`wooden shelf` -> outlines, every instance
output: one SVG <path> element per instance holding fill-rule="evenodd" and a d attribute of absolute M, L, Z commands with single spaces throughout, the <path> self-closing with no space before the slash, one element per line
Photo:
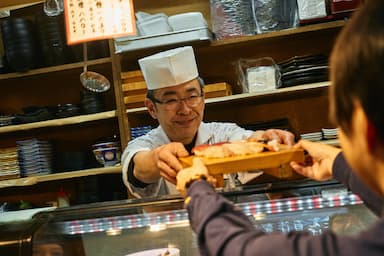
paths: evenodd
<path fill-rule="evenodd" d="M 314 89 L 325 88 L 329 86 L 331 82 L 327 81 L 325 82 L 321 82 L 302 85 L 295 86 L 268 91 L 252 93 L 244 93 L 221 97 L 207 99 L 205 100 L 206 104 L 211 104 L 216 103 L 214 104 L 228 103 L 241 100 L 253 100 L 262 97 L 266 97 L 275 96 L 294 93 L 301 92 L 309 91 Z"/>
<path fill-rule="evenodd" d="M 95 175 L 108 174 L 121 174 L 121 166 L 117 166 L 115 167 L 109 167 L 95 168 L 84 170 L 58 173 L 46 175 L 30 177 L 13 179 L 5 180 L 0 181 L 0 188 L 12 187 L 23 186 L 30 186 L 42 182 L 60 180 L 67 179 L 76 178 Z M 334 139 L 332 140 L 323 140 L 318 142 L 322 143 L 335 146 L 339 146 L 339 139 Z"/>
<path fill-rule="evenodd" d="M 2 74 L 0 74 L 0 80 L 10 79 L 24 77 L 36 75 L 56 72 L 60 72 L 66 70 L 76 69 L 80 69 L 83 68 L 84 64 L 83 62 L 76 62 L 78 63 L 73 63 L 56 66 L 42 68 L 34 69 L 24 72 L 17 72 Z M 102 64 L 111 63 L 111 59 L 112 58 L 108 57 L 107 58 L 103 58 L 94 60 L 91 60 L 87 61 L 87 66 L 93 66 Z"/>
<path fill-rule="evenodd" d="M 0 5 L 0 10 L 11 10 L 21 8 L 32 5 L 41 3 L 45 2 L 42 0 L 1 0 Z"/>
<path fill-rule="evenodd" d="M 244 43 L 251 44 L 255 41 L 261 42 L 260 41 L 269 39 L 276 38 L 284 37 L 292 35 L 318 31 L 330 29 L 337 29 L 343 27 L 347 21 L 341 20 L 333 21 L 316 24 L 312 25 L 308 25 L 295 28 L 287 29 L 259 34 L 251 36 L 244 36 L 225 39 L 212 42 L 208 47 L 218 47 L 226 45 Z"/>
<path fill-rule="evenodd" d="M 95 168 L 77 171 L 65 172 L 46 175 L 37 176 L 21 178 L 5 180 L 0 181 L 0 188 L 12 187 L 25 186 L 30 186 L 42 182 L 60 180 L 67 179 L 76 178 L 95 175 L 108 174 L 117 174 L 121 173 L 121 166 L 115 166 L 113 167 L 107 167 Z"/>
<path fill-rule="evenodd" d="M 19 131 L 23 131 L 41 128 L 50 127 L 55 127 L 68 125 L 77 124 L 99 120 L 115 118 L 116 116 L 116 110 L 111 110 L 113 111 L 108 111 L 94 114 L 84 115 L 75 116 L 71 117 L 56 119 L 44 121 L 31 123 L 16 125 L 12 125 L 0 127 L 0 133 L 6 133 Z"/>
<path fill-rule="evenodd" d="M 309 91 L 314 89 L 318 89 L 325 88 L 329 87 L 330 83 L 329 81 L 324 81 L 326 82 L 321 82 L 302 85 L 295 86 L 284 88 L 269 91 L 253 93 L 244 93 L 221 97 L 211 98 L 205 100 L 206 105 L 215 104 L 227 104 L 231 102 L 242 100 L 253 100 L 261 97 L 282 95 L 286 94 L 297 93 L 298 91 L 302 92 Z M 135 114 L 142 113 L 147 111 L 146 107 L 127 109 L 127 114 Z"/>

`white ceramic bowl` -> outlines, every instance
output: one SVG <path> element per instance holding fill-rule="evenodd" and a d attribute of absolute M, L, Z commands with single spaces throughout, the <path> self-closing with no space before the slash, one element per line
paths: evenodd
<path fill-rule="evenodd" d="M 147 250 L 139 252 L 138 252 L 126 255 L 127 256 L 165 256 L 180 256 L 180 252 L 178 248 L 162 248 L 158 249 Z"/>

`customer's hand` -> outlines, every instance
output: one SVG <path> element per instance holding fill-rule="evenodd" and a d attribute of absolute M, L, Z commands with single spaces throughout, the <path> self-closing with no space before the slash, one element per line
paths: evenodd
<path fill-rule="evenodd" d="M 208 171 L 206 167 L 201 159 L 197 157 L 193 158 L 193 163 L 191 167 L 186 168 L 179 171 L 177 175 L 177 189 L 183 197 L 184 195 L 185 197 L 187 189 L 193 180 L 204 179 L 206 180 L 214 186 L 216 186 L 216 179 L 209 175 Z"/>
<path fill-rule="evenodd" d="M 305 163 L 290 162 L 291 167 L 298 173 L 309 178 L 320 181 L 327 180 L 332 178 L 332 169 L 334 161 L 336 157 L 341 150 L 338 148 L 328 145 L 320 143 L 311 142 L 306 140 L 300 140 L 294 147 L 303 149 L 308 152 Z"/>
<path fill-rule="evenodd" d="M 272 140 L 276 140 L 278 143 L 283 144 L 290 146 L 293 146 L 295 142 L 294 140 L 295 138 L 294 134 L 288 131 L 279 129 L 267 129 L 269 130 L 261 131 L 256 131 L 252 134 L 250 138 L 258 140 L 268 140 L 268 141 Z"/>

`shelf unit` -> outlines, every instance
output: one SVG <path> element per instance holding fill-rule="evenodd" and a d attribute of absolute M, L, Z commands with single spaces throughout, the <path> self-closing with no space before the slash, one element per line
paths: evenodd
<path fill-rule="evenodd" d="M 104 48 L 94 49 L 87 62 L 88 69 L 102 74 L 111 81 L 111 89 L 104 93 L 100 94 L 104 107 L 102 112 L 52 119 L 44 121 L 14 125 L 0 127 L 0 148 L 15 147 L 16 141 L 33 138 L 54 141 L 54 159 L 62 153 L 70 152 L 85 152 L 84 167 L 77 170 L 53 169 L 57 172 L 47 175 L 35 176 L 4 180 L 0 180 L 0 187 L 1 191 L 0 201 L 16 202 L 23 199 L 28 200 L 35 204 L 40 205 L 48 201 L 54 201 L 57 193 L 61 187 L 72 194 L 71 202 L 76 204 L 82 190 L 100 192 L 94 184 L 114 180 L 114 185 L 108 187 L 113 192 L 125 194 L 119 199 L 128 197 L 126 191 L 121 181 L 121 167 L 100 167 L 92 153 L 92 144 L 102 138 L 110 137 L 114 135 L 119 136 L 118 108 L 116 106 L 116 92 L 114 84 L 113 56 L 108 48 L 108 56 L 106 56 L 105 42 L 99 44 Z M 77 48 L 73 48 L 74 62 L 66 64 L 32 69 L 25 72 L 16 72 L 0 74 L 0 84 L 3 96 L 0 110 L 0 114 L 11 114 L 20 113 L 27 106 L 47 106 L 51 107 L 66 103 L 79 104 L 84 90 L 79 80 L 81 72 L 83 72 L 84 63 L 78 55 L 83 53 Z M 18 0 L 14 1 L 1 1 L 0 10 L 14 10 L 16 15 L 33 16 L 36 10 L 42 8 L 42 1 L 26 0 Z"/>
<path fill-rule="evenodd" d="M 18 78 L 37 75 L 57 72 L 61 72 L 67 70 L 78 69 L 83 68 L 84 64 L 83 62 L 76 62 L 78 63 L 73 63 L 56 66 L 40 68 L 29 70 L 25 72 L 17 72 L 2 74 L 0 74 L 0 80 L 4 80 L 9 79 Z M 112 58 L 108 57 L 106 58 L 102 58 L 94 60 L 90 60 L 86 62 L 88 66 L 92 66 L 111 63 L 111 59 Z"/>
<path fill-rule="evenodd" d="M 22 124 L 16 125 L 12 125 L 0 127 L 0 133 L 8 133 L 22 131 L 26 131 L 34 129 L 52 127 L 56 127 L 77 124 L 99 120 L 116 118 L 116 111 L 112 110 L 113 111 L 107 111 L 93 114 L 74 116 L 73 117 L 61 118 L 50 120 L 31 123 Z"/>
<path fill-rule="evenodd" d="M 253 94 L 241 93 L 242 89 L 238 84 L 236 71 L 234 65 L 239 58 L 251 58 L 272 57 L 277 63 L 295 56 L 318 54 L 328 55 L 331 51 L 335 39 L 341 29 L 347 21 L 343 20 L 337 20 L 324 23 L 315 24 L 250 36 L 234 37 L 212 42 L 208 44 L 199 44 L 193 45 L 200 75 L 206 83 L 226 82 L 233 86 L 234 95 L 212 99 L 206 99 L 205 121 L 228 121 L 246 125 L 259 122 L 285 118 L 289 119 L 291 128 L 296 135 L 313 131 L 332 126 L 328 119 L 328 90 L 329 82 L 298 86 L 267 92 Z M 179 0 L 175 1 L 170 5 L 166 0 L 160 0 L 155 3 L 148 0 L 134 1 L 135 11 L 142 11 L 150 13 L 163 13 L 170 15 L 188 11 L 198 11 L 202 13 L 210 26 L 210 2 L 206 0 L 196 0 L 187 2 Z M 137 59 L 144 57 L 157 52 L 184 45 L 180 43 L 167 46 L 155 47 L 141 50 L 118 53 L 117 60 L 120 65 L 119 69 L 124 72 L 139 69 Z M 120 117 L 120 122 L 124 123 L 124 127 L 137 127 L 147 125 L 157 125 L 144 108 L 137 108 L 127 109 L 121 104 L 123 116 Z M 121 142 L 126 144 L 130 139 L 130 134 L 128 129 Z M 121 81 L 116 81 L 120 83 L 117 87 L 121 86 Z"/>
<path fill-rule="evenodd" d="M 328 118 L 328 94 L 329 82 L 316 83 L 279 89 L 267 92 L 238 94 L 222 97 L 206 99 L 205 121 L 214 121 L 233 122 L 248 126 L 265 121 L 270 122 L 281 119 L 288 119 L 290 123 L 290 129 L 298 139 L 300 134 L 315 131 L 319 131 L 323 128 L 328 128 L 333 127 Z M 142 126 L 146 124 L 156 125 L 147 112 L 145 108 L 133 108 L 131 109 L 126 109 L 126 116 L 129 121 L 131 127 L 135 127 Z"/>
<path fill-rule="evenodd" d="M 272 97 L 280 95 L 280 96 L 284 95 L 288 95 L 293 93 L 309 91 L 315 89 L 328 88 L 330 84 L 327 80 L 326 82 L 321 82 L 309 84 L 300 85 L 292 87 L 277 89 L 268 91 L 248 93 L 236 94 L 228 96 L 219 97 L 206 99 L 205 100 L 206 105 L 210 105 L 219 104 L 230 104 L 238 101 L 249 100 L 256 100 L 265 97 Z M 143 113 L 147 112 L 145 107 L 140 107 L 136 108 L 126 109 L 126 114 Z"/>
<path fill-rule="evenodd" d="M 200 74 L 207 83 L 226 82 L 232 85 L 235 94 L 230 96 L 206 99 L 205 121 L 228 121 L 246 125 L 266 121 L 287 118 L 293 131 L 297 134 L 314 131 L 330 126 L 328 119 L 328 92 L 329 82 L 310 84 L 258 93 L 240 93 L 233 64 L 240 58 L 258 58 L 268 56 L 278 62 L 294 56 L 322 53 L 329 54 L 336 36 L 346 21 L 334 21 L 250 36 L 230 38 L 201 45 L 193 45 Z M 97 72 L 105 72 L 113 85 L 113 92 L 106 96 L 109 100 L 109 109 L 100 113 L 4 127 L 0 127 L 0 145 L 7 145 L 25 133 L 47 137 L 50 132 L 62 140 L 66 137 L 60 133 L 67 131 L 75 138 L 63 147 L 76 143 L 80 137 L 90 146 L 91 137 L 100 132 L 104 133 L 111 127 L 119 133 L 123 149 L 130 139 L 130 127 L 149 125 L 157 125 L 144 108 L 127 109 L 124 105 L 121 76 L 121 72 L 130 71 L 139 69 L 137 59 L 164 50 L 178 46 L 172 45 L 115 54 L 113 40 L 109 41 L 110 57 L 89 60 L 88 65 Z M 68 93 L 78 88 L 73 85 L 82 71 L 83 63 L 77 62 L 58 66 L 36 69 L 21 73 L 0 74 L 0 84 L 3 89 L 6 84 L 15 84 L 16 89 L 9 89 L 5 93 L 14 93 L 17 89 L 25 98 L 29 93 L 22 92 L 22 88 L 29 88 L 29 83 L 37 87 L 38 92 L 31 91 L 34 98 L 45 92 L 39 82 L 54 83 L 60 78 L 64 77 L 71 83 L 67 86 Z M 121 173 L 120 166 L 111 168 L 95 168 L 6 181 L 0 181 L 0 187 L 14 192 L 17 188 L 45 184 L 51 181 L 69 180 L 105 174 L 117 174 Z M 166 0 L 153 1 L 149 0 L 134 0 L 135 11 L 144 11 L 150 13 L 162 12 L 169 15 L 190 11 L 201 11 L 210 25 L 210 8 L 208 0 L 195 0 L 191 1 L 177 0 L 170 3 Z M 36 0 L 5 1 L 0 2 L 0 10 L 44 2 Z M 20 107 L 20 101 L 13 99 L 15 103 L 8 101 L 7 105 Z M 76 129 L 81 129 L 79 135 L 72 135 Z M 49 97 L 44 97 L 44 101 L 49 103 Z M 66 81 L 59 81 L 60 86 Z M 77 100 L 76 95 L 71 95 Z"/>
<path fill-rule="evenodd" d="M 0 180 L 0 188 L 12 187 L 31 186 L 39 183 L 51 181 L 57 181 L 82 177 L 86 177 L 95 175 L 108 174 L 121 174 L 121 166 L 115 166 L 115 167 L 111 167 L 93 168 L 84 170 L 68 172 L 56 173 L 47 175 L 35 176 L 13 179 L 4 180 Z"/>
<path fill-rule="evenodd" d="M 223 40 L 215 41 L 210 44 L 210 47 L 220 47 L 226 45 L 230 45 L 244 43 L 248 44 L 256 41 L 260 42 L 263 40 L 267 40 L 277 38 L 305 33 L 316 32 L 328 30 L 333 29 L 338 29 L 344 26 L 346 21 L 344 20 L 339 20 L 335 21 L 327 22 L 316 24 L 308 25 L 291 29 L 287 29 L 260 34 L 249 36 L 238 37 L 230 38 Z"/>

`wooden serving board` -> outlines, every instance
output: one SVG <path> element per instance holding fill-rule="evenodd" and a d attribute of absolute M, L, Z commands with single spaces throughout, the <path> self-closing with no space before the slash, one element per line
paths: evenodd
<path fill-rule="evenodd" d="M 211 175 L 225 174 L 232 173 L 242 172 L 262 169 L 266 174 L 270 169 L 271 173 L 270 174 L 277 177 L 276 173 L 275 168 L 288 164 L 292 161 L 303 162 L 304 160 L 304 151 L 301 149 L 288 149 L 275 152 L 263 152 L 255 154 L 222 158 L 207 158 L 201 157 L 208 170 Z M 193 158 L 197 156 L 187 156 L 189 157 L 179 158 L 179 159 L 185 167 L 192 166 Z"/>

